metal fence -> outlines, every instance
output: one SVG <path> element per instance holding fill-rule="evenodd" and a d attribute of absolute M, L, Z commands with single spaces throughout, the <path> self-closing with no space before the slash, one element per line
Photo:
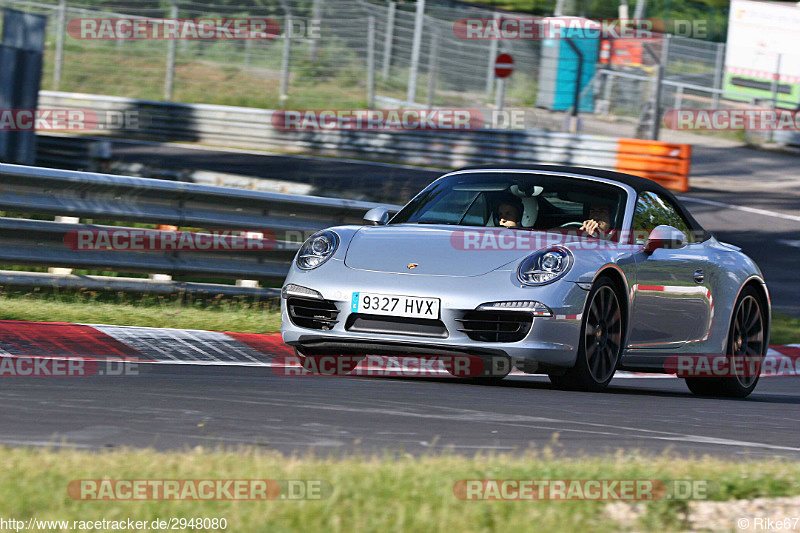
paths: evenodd
<path fill-rule="evenodd" d="M 255 281 L 279 285 L 288 271 L 288 265 L 303 240 L 296 237 L 333 225 L 361 223 L 364 212 L 380 204 L 348 200 L 272 193 L 149 179 L 0 164 L 0 180 L 4 184 L 0 202 L 0 263 L 4 265 L 85 269 L 115 272 L 253 281 L 238 284 L 255 286 Z M 206 251 L 200 250 L 179 251 L 145 247 L 123 250 L 89 250 L 70 245 L 70 232 L 114 232 L 135 230 L 159 236 L 158 224 L 186 228 L 246 232 L 264 244 L 259 248 Z M 115 290 L 162 290 L 187 290 L 187 284 L 164 281 L 120 280 L 82 276 L 74 280 L 77 285 L 107 286 Z M 0 273 L 0 283 L 31 284 L 36 280 L 63 285 L 71 278 L 5 271 Z M 248 292 L 247 288 L 235 288 L 229 285 L 198 284 L 202 291 L 219 293 Z M 394 212 L 400 207 L 387 205 Z"/>
<path fill-rule="evenodd" d="M 695 96 L 700 96 L 691 107 L 714 108 L 719 106 L 723 93 L 725 44 L 705 41 L 676 36 L 665 36 L 645 44 L 656 57 L 642 49 L 642 63 L 635 66 L 614 66 L 596 71 L 595 111 L 601 114 L 642 118 L 657 88 L 657 69 L 663 64 L 663 77 L 660 93 L 662 109 L 671 109 L 674 103 L 681 103 L 680 96 L 684 93 L 688 98 L 685 104 Z"/>
<path fill-rule="evenodd" d="M 419 26 L 413 4 L 378 0 L 265 0 L 248 8 L 175 1 L 170 8 L 143 8 L 129 2 L 90 2 L 86 0 L 4 0 L 3 5 L 43 13 L 49 17 L 44 89 L 133 97 L 141 99 L 221 104 L 263 108 L 344 108 L 378 106 L 412 100 L 420 105 L 476 107 L 482 108 L 494 101 L 495 82 L 492 63 L 499 52 L 511 52 L 517 68 L 505 87 L 508 106 L 531 107 L 536 100 L 541 50 L 541 40 L 464 40 L 454 36 L 453 22 L 464 17 L 492 18 L 497 12 L 477 7 L 451 7 L 429 0 Z M 170 18 L 267 16 L 278 21 L 282 28 L 295 27 L 294 34 L 271 40 L 166 41 L 162 40 L 84 40 L 72 38 L 66 28 L 71 20 L 82 17 L 126 17 Z M 674 38 L 666 58 L 666 79 L 720 89 L 723 45 L 695 39 Z M 631 101 L 641 100 L 646 88 L 638 83 L 620 90 L 636 93 Z M 637 74 L 651 76 L 654 70 L 645 61 L 634 69 Z M 635 107 L 621 107 L 615 113 L 637 114 Z M 318 39 L 311 29 L 319 21 Z M 660 50 L 660 38 L 650 43 Z"/>
<path fill-rule="evenodd" d="M 208 5 L 179 0 L 167 8 L 141 8 L 132 3 L 94 3 L 77 0 L 4 0 L 1 5 L 44 14 L 48 17 L 48 38 L 45 62 L 44 88 L 142 98 L 271 108 L 286 107 L 363 107 L 371 97 L 370 77 L 373 73 L 375 94 L 403 101 L 411 94 L 415 102 L 441 105 L 490 100 L 493 80 L 492 63 L 498 51 L 497 41 L 463 41 L 453 34 L 453 22 L 467 14 L 491 18 L 491 12 L 484 9 L 456 9 L 432 6 L 417 33 L 413 4 L 356 0 L 266 0 L 248 8 L 217 5 Z M 73 38 L 67 28 L 71 20 L 86 17 L 211 18 L 268 17 L 278 21 L 282 29 L 295 28 L 291 35 L 283 34 L 276 39 L 171 41 L 161 40 L 84 40 Z M 510 101 L 533 101 L 538 61 L 538 42 L 502 42 L 498 48 L 514 52 L 519 71 L 507 89 Z M 415 90 L 409 92 L 412 64 L 416 66 Z M 419 38 L 418 52 L 413 53 L 416 34 Z"/>
<path fill-rule="evenodd" d="M 663 79 L 659 96 L 660 108 L 663 114 L 666 110 L 733 109 L 774 109 L 785 106 L 776 93 L 768 97 L 757 97 L 699 84 L 679 79 Z M 640 120 L 638 136 L 646 136 L 644 130 L 646 126 L 641 111 L 651 105 L 655 89 L 656 79 L 646 75 L 610 70 L 599 71 L 597 79 L 598 95 L 595 107 L 596 112 L 604 116 L 639 116 Z M 766 141 L 789 145 L 800 145 L 800 135 L 790 131 L 764 131 L 743 129 L 746 143 L 761 144 Z"/>

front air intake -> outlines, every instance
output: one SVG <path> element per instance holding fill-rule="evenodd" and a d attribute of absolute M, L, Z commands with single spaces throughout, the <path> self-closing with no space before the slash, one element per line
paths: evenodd
<path fill-rule="evenodd" d="M 326 300 L 295 298 L 288 298 L 286 304 L 291 322 L 296 326 L 310 329 L 323 330 L 327 331 L 332 329 L 337 322 L 337 317 L 339 312 L 334 302 Z"/>
<path fill-rule="evenodd" d="M 469 311 L 464 314 L 462 318 L 456 319 L 463 327 L 457 330 L 463 332 L 472 340 L 483 342 L 517 342 L 523 340 L 532 326 L 533 316 L 528 312 L 493 311 Z"/>

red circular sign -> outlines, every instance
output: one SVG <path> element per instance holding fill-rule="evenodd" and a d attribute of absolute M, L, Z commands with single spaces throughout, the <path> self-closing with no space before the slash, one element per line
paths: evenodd
<path fill-rule="evenodd" d="M 503 53 L 498 55 L 495 61 L 495 73 L 496 77 L 500 78 L 504 78 L 510 76 L 514 69 L 514 61 L 511 55 L 506 53 Z"/>

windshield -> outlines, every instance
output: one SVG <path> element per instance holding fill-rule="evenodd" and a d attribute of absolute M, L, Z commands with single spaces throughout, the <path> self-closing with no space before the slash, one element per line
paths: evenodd
<path fill-rule="evenodd" d="M 399 212 L 389 223 L 443 224 L 476 227 L 503 227 L 528 230 L 579 230 L 586 221 L 596 219 L 611 233 L 622 226 L 627 195 L 626 191 L 619 186 L 578 178 L 529 173 L 486 173 L 457 174 L 439 180 L 424 190 Z"/>

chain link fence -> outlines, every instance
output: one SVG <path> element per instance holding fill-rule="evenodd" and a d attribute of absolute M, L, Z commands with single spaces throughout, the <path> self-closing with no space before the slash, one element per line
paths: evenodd
<path fill-rule="evenodd" d="M 415 12 L 413 4 L 379 3 L 360 0 L 266 0 L 259 5 L 245 8 L 178 1 L 169 8 L 144 8 L 126 3 L 97 5 L 77 0 L 44 0 L 37 2 L 22 0 L 5 0 L 2 5 L 48 16 L 48 32 L 43 89 L 103 94 L 136 98 L 264 107 L 356 107 L 371 104 L 370 79 L 373 75 L 375 94 L 380 97 L 405 101 L 409 95 L 409 75 L 414 59 Z M 535 96 L 539 42 L 462 41 L 453 34 L 453 21 L 466 16 L 491 17 L 491 12 L 480 9 L 460 10 L 433 5 L 424 16 L 417 62 L 417 74 L 413 100 L 420 105 L 464 105 L 491 101 L 494 85 L 493 62 L 499 50 L 514 53 L 517 69 L 507 88 L 509 102 L 518 105 L 531 104 Z M 76 18 L 225 18 L 270 17 L 278 22 L 283 33 L 275 39 L 215 40 L 103 40 L 75 39 L 66 28 Z"/>
<path fill-rule="evenodd" d="M 508 51 L 515 59 L 515 72 L 505 83 L 506 105 L 528 109 L 536 104 L 542 40 L 463 40 L 454 35 L 453 24 L 463 18 L 492 18 L 496 12 L 481 7 L 456 7 L 428 0 L 418 34 L 415 3 L 368 0 L 260 0 L 247 7 L 176 0 L 160 2 L 160 7 L 145 7 L 129 2 L 91 2 L 87 0 L 3 0 L 0 5 L 45 14 L 49 20 L 43 84 L 44 89 L 158 100 L 232 105 L 263 108 L 351 108 L 405 105 L 486 109 L 494 100 L 497 87 L 492 64 L 499 53 Z M 670 108 L 674 102 L 710 107 L 718 104 L 724 61 L 724 44 L 675 36 L 664 53 L 663 37 L 647 40 L 657 58 L 640 51 L 639 63 L 610 67 L 621 75 L 604 75 L 600 69 L 595 76 L 596 112 L 639 118 L 652 94 L 657 62 L 666 63 L 661 101 Z M 94 40 L 74 38 L 67 29 L 71 20 L 88 17 L 209 18 L 267 17 L 277 21 L 283 33 L 275 39 L 215 40 Z"/>

